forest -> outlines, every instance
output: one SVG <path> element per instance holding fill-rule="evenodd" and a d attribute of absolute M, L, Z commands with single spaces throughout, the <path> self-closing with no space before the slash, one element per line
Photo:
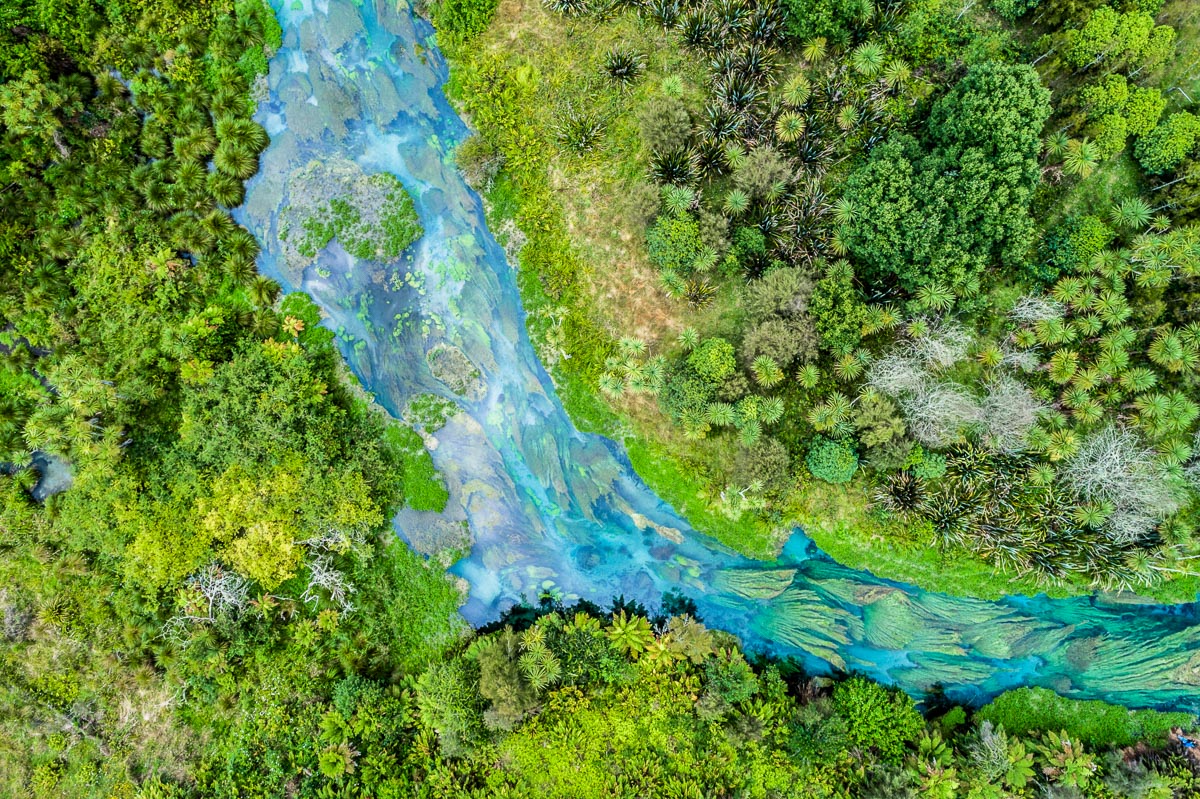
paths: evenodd
<path fill-rule="evenodd" d="M 541 595 L 474 631 L 459 614 L 462 587 L 394 535 L 398 510 L 441 512 L 449 494 L 418 431 L 385 413 L 348 369 L 316 303 L 257 272 L 260 242 L 233 218 L 272 138 L 255 115 L 283 31 L 264 0 L 10 0 L 0 7 L 0 689 L 0 797 L 240 797 L 1026 797 L 1170 799 L 1200 795 L 1200 741 L 1191 712 L 1135 710 L 1024 687 L 968 707 L 932 687 L 922 702 L 858 673 L 815 674 L 709 626 L 683 594 L 666 594 L 655 608 L 619 596 L 602 605 Z M 425 9 L 451 62 L 451 91 L 479 133 L 455 152 L 457 166 L 523 238 L 519 277 L 535 343 L 579 424 L 620 435 L 640 473 L 702 529 L 746 554 L 769 557 L 789 525 L 802 521 L 837 559 L 960 593 L 1111 590 L 1195 600 L 1200 338 L 1196 308 L 1199 122 L 1193 112 L 1196 13 L 1186 3 L 994 0 L 993 5 L 859 0 L 549 1 L 444 0 Z M 288 250 L 305 262 L 336 239 L 359 258 L 395 258 L 424 233 L 403 184 L 385 174 L 290 211 Z M 47 463 L 69 464 L 70 488 L 49 492 Z"/>

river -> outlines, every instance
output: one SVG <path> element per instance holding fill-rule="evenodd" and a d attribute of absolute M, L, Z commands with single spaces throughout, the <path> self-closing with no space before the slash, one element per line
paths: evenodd
<path fill-rule="evenodd" d="M 738 634 L 749 647 L 802 658 L 811 669 L 855 669 L 919 695 L 938 683 L 957 701 L 980 702 L 1009 687 L 1038 684 L 1078 698 L 1100 698 L 1128 705 L 1200 711 L 1200 607 L 1110 603 L 1091 596 L 1065 600 L 1015 596 L 993 602 L 929 593 L 841 566 L 824 555 L 797 529 L 776 562 L 749 561 L 695 531 L 637 477 L 619 443 L 575 430 L 529 340 L 513 268 L 485 222 L 480 200 L 453 167 L 452 151 L 470 132 L 442 94 L 448 71 L 427 22 L 390 0 L 275 1 L 285 43 L 270 63 L 269 95 L 260 101 L 258 117 L 273 139 L 237 216 L 264 244 L 259 269 L 291 290 L 306 290 L 321 307 L 351 369 L 382 406 L 398 417 L 415 395 L 433 394 L 455 402 L 460 411 L 430 437 L 432 455 L 452 494 L 444 515 L 403 510 L 394 521 L 398 533 L 423 551 L 471 535 L 469 552 L 450 569 L 470 586 L 462 614 L 475 625 L 493 620 L 514 602 L 548 592 L 567 600 L 580 596 L 603 604 L 619 594 L 655 607 L 664 591 L 677 590 L 694 600 L 705 623 Z M 386 172 L 397 176 L 412 195 L 426 233 L 404 256 L 391 263 L 357 261 L 334 242 L 304 265 L 281 242 L 281 213 L 313 199 L 288 194 L 313 161 L 364 175 Z M 445 371 L 430 368 L 430 350 L 474 371 L 453 391 Z"/>

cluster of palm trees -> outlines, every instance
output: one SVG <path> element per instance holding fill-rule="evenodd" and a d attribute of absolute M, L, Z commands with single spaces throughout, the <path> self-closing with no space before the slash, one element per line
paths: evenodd
<path fill-rule="evenodd" d="M 6 368 L 55 380 L 65 373 L 55 365 L 60 339 L 73 340 L 75 280 L 89 281 L 89 242 L 120 227 L 124 240 L 159 250 L 145 265 L 178 280 L 181 303 L 220 293 L 233 307 L 228 316 L 267 335 L 275 328 L 275 318 L 269 311 L 279 292 L 278 284 L 256 274 L 257 241 L 233 220 L 228 210 L 243 202 L 243 182 L 258 170 L 258 157 L 268 144 L 267 132 L 251 119 L 250 80 L 242 55 L 264 43 L 266 21 L 261 10 L 250 6 L 236 15 L 222 16 L 209 31 L 187 25 L 165 37 L 172 43 L 168 56 L 161 53 L 161 44 L 150 31 L 110 31 L 103 51 L 117 62 L 68 73 L 48 90 L 73 109 L 69 114 L 50 108 L 45 124 L 54 129 L 44 163 L 28 170 L 6 189 L 24 194 L 26 202 L 8 206 L 0 228 L 29 231 L 18 259 L 32 268 L 5 270 L 0 277 L 0 326 L 14 326 L 27 340 L 4 354 Z M 47 429 L 79 430 L 70 449 L 83 451 L 106 439 L 100 417 L 109 407 L 74 413 L 61 387 L 50 385 L 51 395 L 33 415 L 2 402 L 4 416 L 20 416 L 7 425 L 6 446 L 64 449 L 47 440 Z M 115 371 L 101 364 L 104 354 L 92 353 L 95 382 Z M 23 146 L 19 132 L 9 128 L 3 154 Z M 130 385 L 117 392 L 122 402 L 146 399 Z M 162 338 L 165 350 L 173 339 L 165 330 Z"/>

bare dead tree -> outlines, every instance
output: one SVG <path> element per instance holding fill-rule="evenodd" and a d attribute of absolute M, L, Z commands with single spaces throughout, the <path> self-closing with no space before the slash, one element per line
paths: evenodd
<path fill-rule="evenodd" d="M 308 564 L 310 575 L 309 583 L 301 598 L 304 602 L 315 603 L 320 599 L 320 591 L 324 591 L 330 600 L 340 608 L 343 613 L 351 613 L 354 608 L 348 597 L 357 589 L 348 582 L 344 574 L 333 566 L 332 558 L 327 555 L 318 555 Z"/>
<path fill-rule="evenodd" d="M 1025 295 L 1020 298 L 1009 313 L 1010 318 L 1019 323 L 1026 323 L 1030 324 L 1043 321 L 1048 321 L 1064 318 L 1067 308 L 1060 302 L 1051 298 L 1039 295 Z"/>
<path fill-rule="evenodd" d="M 1036 399 L 1027 387 L 1011 375 L 999 374 L 987 384 L 986 393 L 981 404 L 982 421 L 986 428 L 986 437 L 989 445 L 1000 452 L 1017 453 L 1024 447 L 1026 436 L 1046 407 Z"/>
<path fill-rule="evenodd" d="M 941 321 L 930 325 L 928 333 L 914 340 L 910 345 L 912 350 L 925 364 L 927 368 L 937 370 L 949 368 L 966 357 L 973 339 L 970 333 L 963 327 L 955 322 Z"/>
<path fill-rule="evenodd" d="M 1150 531 L 1155 523 L 1178 510 L 1181 503 L 1179 487 L 1166 475 L 1152 450 L 1142 445 L 1134 433 L 1126 428 L 1113 425 L 1090 435 L 1081 443 L 1078 453 L 1065 464 L 1060 473 L 1067 484 L 1086 502 L 1109 504 L 1113 509 L 1103 528 L 1118 541 L 1129 541 Z"/>
<path fill-rule="evenodd" d="M 983 411 L 979 403 L 962 385 L 949 381 L 927 381 L 919 391 L 915 391 L 900 397 L 900 404 L 908 421 L 910 430 L 921 443 L 938 448 L 947 446 L 955 441 L 964 428 L 983 421 Z"/>
<path fill-rule="evenodd" d="M 191 594 L 191 600 L 174 616 L 165 623 L 162 633 L 163 638 L 182 638 L 188 629 L 199 624 L 210 624 L 223 615 L 238 615 L 247 607 L 249 582 L 242 576 L 213 562 L 187 580 L 187 589 Z"/>

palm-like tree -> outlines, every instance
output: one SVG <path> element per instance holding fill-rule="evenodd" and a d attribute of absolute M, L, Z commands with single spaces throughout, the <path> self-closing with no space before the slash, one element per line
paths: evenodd
<path fill-rule="evenodd" d="M 267 308 L 273 305 L 278 296 L 281 289 L 280 285 L 275 281 L 262 275 L 255 277 L 250 289 L 251 298 L 254 303 L 261 308 Z"/>
<path fill-rule="evenodd" d="M 871 78 L 877 75 L 883 68 L 886 62 L 886 52 L 880 44 L 873 42 L 862 43 L 852 51 L 850 60 L 855 71 L 867 78 Z"/>
<path fill-rule="evenodd" d="M 733 217 L 740 216 L 748 210 L 750 206 L 750 199 L 746 192 L 736 188 L 729 190 L 726 194 L 724 201 L 723 208 L 726 214 Z"/>
<path fill-rule="evenodd" d="M 206 188 L 208 193 L 216 203 L 227 208 L 233 208 L 239 206 L 244 201 L 244 187 L 242 181 L 230 175 L 217 171 L 209 173 L 206 179 Z"/>
<path fill-rule="evenodd" d="M 1109 217 L 1115 226 L 1124 230 L 1144 229 L 1150 224 L 1153 215 L 1149 204 L 1139 197 L 1132 197 L 1121 201 L 1110 209 Z"/>
<path fill-rule="evenodd" d="M 795 74 L 784 84 L 781 95 L 782 102 L 790 108 L 797 109 L 802 108 L 808 101 L 811 95 L 811 83 L 804 74 Z"/>
<path fill-rule="evenodd" d="M 784 378 L 784 373 L 775 360 L 768 355 L 761 355 L 753 360 L 752 369 L 756 382 L 765 388 L 771 388 L 782 382 Z"/>
<path fill-rule="evenodd" d="M 1147 353 L 1151 361 L 1174 373 L 1194 371 L 1200 361 L 1200 353 L 1195 345 L 1187 341 L 1175 331 L 1169 330 L 1159 332 L 1151 343 Z"/>
<path fill-rule="evenodd" d="M 1085 137 L 1079 140 L 1073 139 L 1067 145 L 1063 159 L 1063 171 L 1068 174 L 1085 178 L 1091 175 L 1099 165 L 1099 153 L 1094 143 Z"/>
<path fill-rule="evenodd" d="M 786 111 L 779 116 L 775 125 L 775 133 L 780 142 L 789 143 L 797 141 L 804 135 L 806 128 L 806 122 L 803 116 L 793 111 Z"/>
<path fill-rule="evenodd" d="M 1119 376 L 1118 381 L 1123 390 L 1131 394 L 1140 394 L 1150 390 L 1157 384 L 1158 380 L 1157 374 L 1152 370 L 1144 367 L 1135 367 L 1122 372 Z"/>
<path fill-rule="evenodd" d="M 805 42 L 802 51 L 802 55 L 804 59 L 810 63 L 816 63 L 824 59 L 827 53 L 827 39 L 824 37 L 815 37 Z"/>
<path fill-rule="evenodd" d="M 250 150 L 233 143 L 223 141 L 217 148 L 213 160 L 214 164 L 218 170 L 233 177 L 244 180 L 253 176 L 258 171 L 258 160 L 256 155 Z"/>
<path fill-rule="evenodd" d="M 1067 151 L 1071 139 L 1063 132 L 1059 131 L 1052 134 L 1047 137 L 1044 143 L 1044 147 L 1045 151 L 1049 157 L 1056 159 L 1063 157 Z"/>
<path fill-rule="evenodd" d="M 908 82 L 912 75 L 912 70 L 908 63 L 902 58 L 896 58 L 889 61 L 883 72 L 883 76 L 885 81 L 889 87 L 895 88 Z"/>
<path fill-rule="evenodd" d="M 1065 348 L 1056 351 L 1052 356 L 1048 365 L 1048 375 L 1054 383 L 1064 384 L 1068 383 L 1074 375 L 1079 366 L 1079 354 L 1074 350 Z"/>

